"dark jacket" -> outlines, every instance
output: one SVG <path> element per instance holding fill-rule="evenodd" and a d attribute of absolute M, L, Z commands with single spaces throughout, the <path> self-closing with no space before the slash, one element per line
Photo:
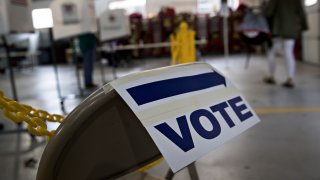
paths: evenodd
<path fill-rule="evenodd" d="M 302 31 L 308 29 L 308 27 L 304 8 L 304 4 L 302 0 L 270 0 L 266 5 L 264 8 L 264 13 L 267 18 L 271 20 L 270 24 L 271 30 L 274 36 L 278 36 L 278 37 L 290 39 L 296 39 L 300 36 Z"/>
<path fill-rule="evenodd" d="M 91 33 L 88 33 L 86 34 L 81 35 L 78 37 L 79 41 L 79 46 L 82 53 L 83 53 L 96 47 L 96 39 L 95 35 Z"/>

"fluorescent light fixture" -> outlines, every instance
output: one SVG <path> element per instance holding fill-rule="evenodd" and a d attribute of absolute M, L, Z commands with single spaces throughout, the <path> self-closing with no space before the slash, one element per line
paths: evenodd
<path fill-rule="evenodd" d="M 53 27 L 53 21 L 52 12 L 50 8 L 44 8 L 42 9 L 35 9 L 32 11 L 32 15 L 33 27 L 36 29 L 50 28 Z"/>
<path fill-rule="evenodd" d="M 305 0 L 305 6 L 310 6 L 314 5 L 319 1 L 317 0 Z"/>
<path fill-rule="evenodd" d="M 141 6 L 145 6 L 146 4 L 146 0 L 123 0 L 121 1 L 114 1 L 109 4 L 109 9 L 113 10 L 114 9 L 125 9 Z"/>

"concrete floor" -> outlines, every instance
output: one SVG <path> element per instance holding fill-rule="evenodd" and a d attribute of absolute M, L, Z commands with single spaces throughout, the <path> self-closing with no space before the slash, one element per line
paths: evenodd
<path fill-rule="evenodd" d="M 318 169 L 320 165 L 320 142 L 318 138 L 320 134 L 320 67 L 306 64 L 298 63 L 296 83 L 297 87 L 293 89 L 286 89 L 280 85 L 286 78 L 286 67 L 282 59 L 278 59 L 277 76 L 278 84 L 273 86 L 262 84 L 262 77 L 267 74 L 265 59 L 260 57 L 252 58 L 249 69 L 244 69 L 245 56 L 232 56 L 228 63 L 221 57 L 207 57 L 202 59 L 220 70 L 236 85 L 259 114 L 262 122 L 235 138 L 216 150 L 197 161 L 196 165 L 200 179 L 207 180 L 320 180 L 320 173 Z M 39 161 L 46 143 L 44 138 L 38 138 L 38 143 L 32 143 L 29 136 L 25 133 L 18 134 L 0 134 L 0 180 L 33 180 L 36 176 L 38 163 L 26 168 L 25 161 L 32 157 Z M 46 110 L 52 113 L 62 114 L 57 96 L 53 72 L 53 68 L 49 66 L 40 66 L 33 70 L 27 69 L 15 71 L 19 100 L 24 103 Z M 122 76 L 128 73 L 169 65 L 170 59 L 149 59 L 142 61 L 135 61 L 129 65 L 121 66 L 118 71 L 118 76 Z M 64 95 L 78 93 L 74 69 L 72 66 L 67 65 L 59 67 L 62 91 Z M 130 174 L 120 179 L 159 179 L 166 174 L 168 168 L 167 163 L 163 162 L 148 171 L 148 175 L 137 173 Z M 0 88 L 7 96 L 11 97 L 11 92 L 8 75 L 0 75 Z M 5 124 L 5 130 L 16 130 L 16 125 L 3 117 L 0 112 L 0 122 Z M 66 100 L 66 106 L 68 113 L 79 103 L 80 99 Z M 184 169 L 176 174 L 174 180 L 180 180 L 189 179 L 188 171 Z M 102 84 L 99 69 L 95 70 L 95 82 Z M 106 68 L 105 76 L 108 81 L 112 79 L 111 68 Z M 50 124 L 51 129 L 56 128 L 57 124 Z"/>

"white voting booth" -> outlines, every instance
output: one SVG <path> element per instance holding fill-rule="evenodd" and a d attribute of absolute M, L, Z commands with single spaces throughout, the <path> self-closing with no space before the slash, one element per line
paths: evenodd
<path fill-rule="evenodd" d="M 7 10 L 7 5 L 6 1 L 0 1 L 0 35 L 8 33 L 9 29 Z"/>
<path fill-rule="evenodd" d="M 18 1 L 5 0 L 1 0 L 0 3 L 0 34 L 7 34 L 10 32 L 20 33 L 21 32 L 28 32 L 33 31 L 31 15 L 31 0 L 24 0 L 17 2 Z"/>
<path fill-rule="evenodd" d="M 95 14 L 94 0 L 56 0 L 51 3 L 50 9 L 52 8 L 54 25 L 53 30 L 54 39 L 58 40 L 61 39 L 71 37 L 82 34 L 89 33 L 96 33 L 98 30 L 96 12 Z M 109 10 L 107 7 L 99 16 L 100 33 L 99 36 L 101 41 L 106 41 L 115 39 L 130 35 L 130 30 L 129 19 L 125 13 L 125 10 L 118 9 L 116 10 Z"/>
<path fill-rule="evenodd" d="M 320 11 L 319 13 L 320 2 L 318 1 L 306 1 L 306 5 L 307 5 L 306 10 L 306 14 L 308 22 L 309 30 L 303 33 L 303 60 L 310 63 L 316 64 L 320 64 L 320 54 L 318 49 L 320 48 L 320 42 L 319 38 L 320 28 L 319 19 L 320 21 Z M 308 3 L 307 2 L 312 2 L 310 3 L 312 4 Z"/>
<path fill-rule="evenodd" d="M 54 38 L 56 40 L 75 36 L 80 34 L 89 33 L 97 33 L 97 25 L 95 12 L 94 5 L 94 0 L 56 0 L 52 2 L 50 8 L 52 9 L 53 15 L 54 26 L 53 31 Z"/>
<path fill-rule="evenodd" d="M 119 9 L 113 10 L 109 10 L 107 9 L 101 14 L 99 19 L 100 29 L 100 40 L 102 41 L 106 41 L 115 39 L 123 37 L 130 35 L 130 28 L 129 19 L 127 15 L 125 14 L 125 10 Z"/>

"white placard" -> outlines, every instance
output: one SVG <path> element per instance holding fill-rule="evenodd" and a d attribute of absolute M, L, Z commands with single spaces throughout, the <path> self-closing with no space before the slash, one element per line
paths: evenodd
<path fill-rule="evenodd" d="M 97 25 L 94 6 L 94 0 L 56 0 L 51 3 L 50 9 L 52 9 L 54 25 L 53 29 L 54 39 L 59 39 L 71 37 L 87 33 L 97 33 Z"/>
<path fill-rule="evenodd" d="M 115 10 L 107 10 L 103 13 L 101 15 L 99 19 L 100 31 L 100 40 L 103 41 L 111 40 L 119 38 L 130 35 L 130 30 L 129 17 L 125 14 L 125 10 L 119 9 Z"/>
<path fill-rule="evenodd" d="M 192 64 L 173 66 L 139 73 L 123 77 L 110 83 L 138 117 L 154 141 L 173 171 L 175 172 L 183 168 L 219 146 L 234 137 L 251 127 L 260 121 L 256 114 L 238 91 L 228 80 L 209 65 L 204 63 Z"/>

